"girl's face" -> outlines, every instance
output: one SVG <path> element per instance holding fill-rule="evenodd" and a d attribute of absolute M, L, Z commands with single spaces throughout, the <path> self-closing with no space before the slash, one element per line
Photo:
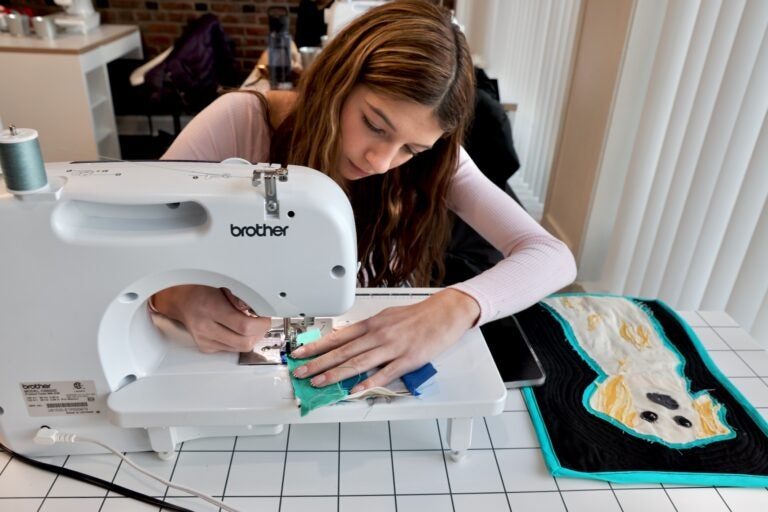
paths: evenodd
<path fill-rule="evenodd" d="M 376 174 L 381 174 L 404 163 L 417 154 L 431 148 L 443 134 L 431 108 L 414 102 L 396 99 L 375 92 L 363 85 L 356 85 L 342 107 L 341 116 L 341 153 L 338 167 L 342 176 L 349 180 L 356 180 Z"/>

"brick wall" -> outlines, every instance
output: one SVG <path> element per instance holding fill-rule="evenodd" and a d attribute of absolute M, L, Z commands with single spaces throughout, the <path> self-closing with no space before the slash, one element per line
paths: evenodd
<path fill-rule="evenodd" d="M 145 58 L 149 59 L 171 46 L 188 22 L 206 13 L 213 13 L 218 17 L 226 33 L 235 41 L 237 58 L 241 75 L 244 79 L 252 69 L 267 43 L 268 27 L 266 11 L 269 6 L 288 6 L 291 13 L 291 30 L 294 31 L 296 12 L 300 0 L 97 0 L 93 0 L 95 8 L 101 15 L 102 23 L 119 24 L 134 24 L 139 26 L 141 31 Z M 36 15 L 43 15 L 63 10 L 51 0 L 12 0 L 0 2 L 4 5 L 14 7 L 28 7 L 34 10 Z"/>
<path fill-rule="evenodd" d="M 95 8 L 101 15 L 102 23 L 139 25 L 141 31 L 145 58 L 150 59 L 172 45 L 188 22 L 206 13 L 213 13 L 218 17 L 225 31 L 235 42 L 235 50 L 241 78 L 247 77 L 267 44 L 268 26 L 266 11 L 271 6 L 287 6 L 291 14 L 291 32 L 295 34 L 296 13 L 301 0 L 97 0 L 92 0 Z M 63 11 L 51 0 L 0 0 L 0 4 L 13 7 L 30 7 L 37 16 Z M 455 0 L 435 0 L 441 4 L 453 9 Z"/>

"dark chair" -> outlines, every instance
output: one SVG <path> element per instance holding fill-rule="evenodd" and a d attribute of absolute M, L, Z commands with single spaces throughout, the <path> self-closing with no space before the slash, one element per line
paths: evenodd
<path fill-rule="evenodd" d="M 237 86 L 238 76 L 234 52 L 234 43 L 224 32 L 216 16 L 209 13 L 189 23 L 180 38 L 176 41 L 170 54 L 156 66 L 148 70 L 144 78 L 144 86 L 149 102 L 150 111 L 166 111 L 176 116 L 196 114 L 213 101 L 218 95 L 222 86 Z"/>
<path fill-rule="evenodd" d="M 194 115 L 203 109 L 215 99 L 223 87 L 237 87 L 239 78 L 234 52 L 234 42 L 225 33 L 218 19 L 213 14 L 207 14 L 190 22 L 173 46 L 149 62 L 130 60 L 117 61 L 110 68 L 113 99 L 116 115 L 143 115 L 147 117 L 150 135 L 155 132 L 152 123 L 152 116 L 171 116 L 174 121 L 174 137 L 181 131 L 181 115 Z"/>

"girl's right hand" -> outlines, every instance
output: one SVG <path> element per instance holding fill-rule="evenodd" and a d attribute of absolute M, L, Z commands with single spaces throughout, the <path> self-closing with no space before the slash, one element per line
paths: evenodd
<path fill-rule="evenodd" d="M 249 306 L 233 295 L 227 289 L 198 285 L 180 285 L 160 291 L 153 296 L 153 305 L 157 312 L 182 323 L 192 336 L 200 351 L 205 353 L 222 352 L 250 352 L 256 343 L 263 338 L 271 326 L 271 319 L 267 317 L 259 317 L 250 312 Z"/>

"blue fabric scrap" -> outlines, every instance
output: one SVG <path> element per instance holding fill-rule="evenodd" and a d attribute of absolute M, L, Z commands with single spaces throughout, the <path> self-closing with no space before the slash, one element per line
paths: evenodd
<path fill-rule="evenodd" d="M 436 370 L 431 363 L 428 363 L 420 368 L 404 375 L 401 378 L 409 392 L 414 396 L 419 396 L 421 393 L 416 389 L 438 372 Z"/>

